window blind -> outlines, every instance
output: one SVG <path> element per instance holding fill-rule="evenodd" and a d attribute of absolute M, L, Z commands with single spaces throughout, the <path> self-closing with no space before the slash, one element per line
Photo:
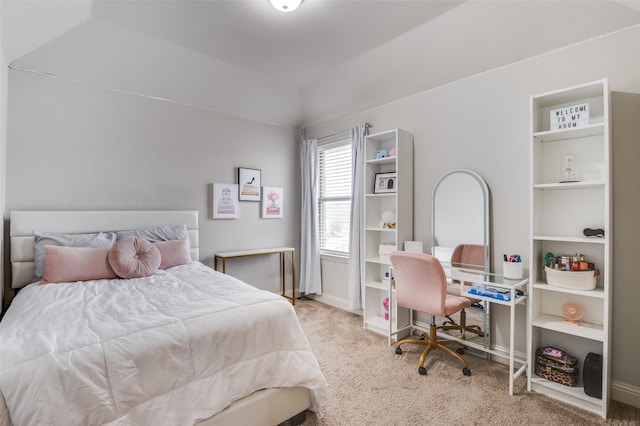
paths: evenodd
<path fill-rule="evenodd" d="M 320 249 L 325 252 L 348 253 L 349 247 L 349 240 L 352 176 L 352 156 L 350 140 L 348 139 L 322 145 L 318 149 L 319 181 L 319 225 Z"/>

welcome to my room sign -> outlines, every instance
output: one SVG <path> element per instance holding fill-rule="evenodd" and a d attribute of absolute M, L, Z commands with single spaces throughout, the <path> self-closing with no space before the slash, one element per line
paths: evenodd
<path fill-rule="evenodd" d="M 550 111 L 550 130 L 561 130 L 580 127 L 588 125 L 589 121 L 589 103 L 584 103 L 555 109 Z"/>

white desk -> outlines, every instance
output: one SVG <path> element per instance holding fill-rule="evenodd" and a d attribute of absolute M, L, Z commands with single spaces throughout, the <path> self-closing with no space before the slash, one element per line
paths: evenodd
<path fill-rule="evenodd" d="M 509 395 L 513 395 L 513 390 L 514 380 L 526 371 L 527 363 L 526 359 L 519 359 L 515 358 L 514 350 L 515 340 L 515 306 L 524 303 L 527 297 L 525 294 L 517 296 L 517 291 L 520 290 L 524 293 L 524 286 L 528 283 L 528 279 L 507 279 L 502 274 L 488 273 L 475 270 L 456 268 L 451 267 L 449 274 L 450 278 L 458 280 L 463 283 L 461 286 L 461 295 L 497 304 L 510 306 L 510 334 L 509 357 Z M 510 298 L 509 302 L 491 297 L 483 296 L 475 294 L 470 294 L 469 291 L 474 284 L 485 285 L 495 288 L 508 290 Z M 499 356 L 504 356 L 503 354 L 475 343 L 460 339 L 455 339 L 469 346 L 487 353 Z M 521 364 L 519 368 L 514 371 L 515 363 Z"/>
<path fill-rule="evenodd" d="M 275 248 L 270 248 L 247 250 L 221 252 L 214 254 L 214 269 L 218 271 L 218 260 L 221 260 L 222 273 L 226 273 L 226 260 L 228 259 L 250 257 L 266 255 L 279 254 L 280 262 L 281 294 L 284 297 L 290 300 L 292 304 L 295 304 L 295 248 L 289 247 L 279 247 Z M 290 252 L 291 260 L 292 294 L 292 296 L 287 296 L 285 288 L 286 284 L 285 261 L 285 255 Z"/>

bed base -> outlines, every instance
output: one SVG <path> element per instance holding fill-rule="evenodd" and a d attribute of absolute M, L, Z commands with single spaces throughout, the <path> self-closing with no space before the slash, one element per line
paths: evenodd
<path fill-rule="evenodd" d="M 275 426 L 288 420 L 291 426 L 301 425 L 306 420 L 306 409 L 310 407 L 310 393 L 307 388 L 296 387 L 294 388 L 273 388 L 260 390 L 234 403 L 218 414 L 197 424 L 199 426 L 217 426 L 240 425 L 265 426 Z"/>

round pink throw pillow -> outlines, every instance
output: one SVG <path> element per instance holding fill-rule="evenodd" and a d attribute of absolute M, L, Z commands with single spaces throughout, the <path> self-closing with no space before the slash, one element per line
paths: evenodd
<path fill-rule="evenodd" d="M 157 247 L 152 243 L 144 239 L 137 237 L 125 237 L 117 241 L 110 250 L 108 254 L 108 261 L 113 270 L 119 277 L 127 279 L 144 277 L 149 276 L 157 271 L 161 261 L 161 254 Z"/>

